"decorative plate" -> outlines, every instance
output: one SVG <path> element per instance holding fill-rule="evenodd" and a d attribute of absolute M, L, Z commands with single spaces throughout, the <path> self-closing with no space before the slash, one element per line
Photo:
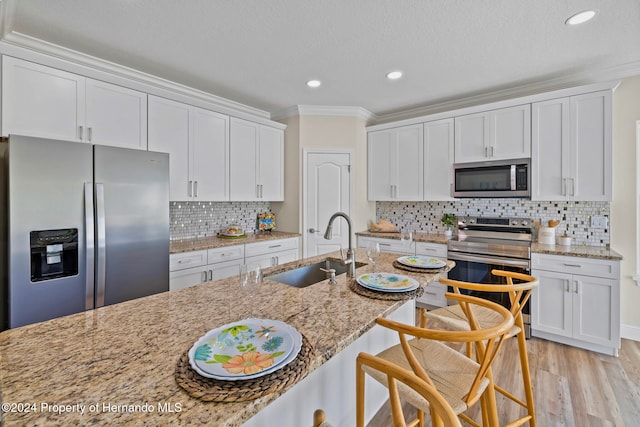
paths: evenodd
<path fill-rule="evenodd" d="M 230 233 L 222 232 L 221 231 L 220 236 L 225 237 L 235 237 L 237 238 L 242 237 L 246 237 L 246 233 L 243 232 L 234 234 L 235 233 Z"/>
<path fill-rule="evenodd" d="M 424 256 L 404 256 L 397 259 L 398 262 L 404 265 L 417 268 L 432 269 L 442 268 L 446 266 L 445 262 L 436 258 Z"/>
<path fill-rule="evenodd" d="M 270 212 L 266 212 L 258 214 L 257 222 L 258 230 L 263 231 L 270 231 L 276 227 L 276 218 L 274 213 Z"/>
<path fill-rule="evenodd" d="M 414 279 L 410 277 L 402 275 L 389 273 L 372 273 L 361 275 L 356 279 L 357 283 L 366 288 L 378 291 L 387 292 L 404 292 L 414 290 L 419 287 L 419 283 Z"/>
<path fill-rule="evenodd" d="M 222 380 L 242 380 L 260 377 L 281 368 L 294 359 L 300 351 L 302 344 L 302 336 L 293 328 L 285 323 L 276 320 L 266 319 L 245 319 L 245 320 L 228 324 L 212 330 L 208 332 L 197 341 L 188 352 L 191 367 L 202 376 Z"/>

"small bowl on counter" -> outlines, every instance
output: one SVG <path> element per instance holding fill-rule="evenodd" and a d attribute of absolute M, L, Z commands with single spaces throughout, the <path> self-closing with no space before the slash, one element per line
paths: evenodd
<path fill-rule="evenodd" d="M 571 244 L 572 238 L 569 236 L 559 236 L 557 237 L 558 243 L 559 245 L 566 246 L 570 246 Z"/>

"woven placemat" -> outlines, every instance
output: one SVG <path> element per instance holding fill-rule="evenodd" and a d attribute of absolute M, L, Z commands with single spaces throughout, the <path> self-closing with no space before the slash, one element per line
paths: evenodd
<path fill-rule="evenodd" d="M 284 367 L 274 372 L 255 379 L 232 381 L 224 381 L 203 377 L 193 370 L 190 365 L 187 351 L 182 355 L 178 361 L 175 372 L 176 383 L 181 387 L 191 396 L 204 401 L 221 402 L 239 402 L 252 400 L 281 390 L 303 378 L 307 375 L 313 350 L 307 338 L 303 335 L 301 349 L 297 357 Z"/>
<path fill-rule="evenodd" d="M 395 260 L 394 262 L 393 260 L 393 266 L 398 269 L 401 269 L 407 271 L 419 273 L 430 273 L 432 274 L 442 272 L 447 270 L 448 266 L 444 265 L 446 266 L 440 268 L 428 269 L 415 267 L 407 266 Z"/>
<path fill-rule="evenodd" d="M 382 292 L 369 289 L 359 285 L 355 279 L 348 282 L 350 290 L 359 295 L 371 298 L 383 300 L 390 300 L 394 301 L 401 300 L 406 300 L 422 296 L 424 290 L 422 286 L 420 286 L 415 290 L 403 292 Z"/>

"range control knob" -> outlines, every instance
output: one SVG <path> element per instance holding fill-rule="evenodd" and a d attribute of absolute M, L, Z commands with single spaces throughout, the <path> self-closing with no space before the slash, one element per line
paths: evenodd
<path fill-rule="evenodd" d="M 523 221 L 522 222 L 522 226 L 526 227 L 528 226 L 528 222 L 529 221 L 525 220 Z"/>

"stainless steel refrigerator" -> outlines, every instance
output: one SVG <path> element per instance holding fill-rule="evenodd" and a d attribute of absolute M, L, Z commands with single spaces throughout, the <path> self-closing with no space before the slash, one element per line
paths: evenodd
<path fill-rule="evenodd" d="M 4 153 L 3 172 L 5 200 L 2 247 L 4 316 L 6 327 L 12 328 L 158 293 L 169 290 L 169 154 L 21 136 L 11 136 Z"/>

